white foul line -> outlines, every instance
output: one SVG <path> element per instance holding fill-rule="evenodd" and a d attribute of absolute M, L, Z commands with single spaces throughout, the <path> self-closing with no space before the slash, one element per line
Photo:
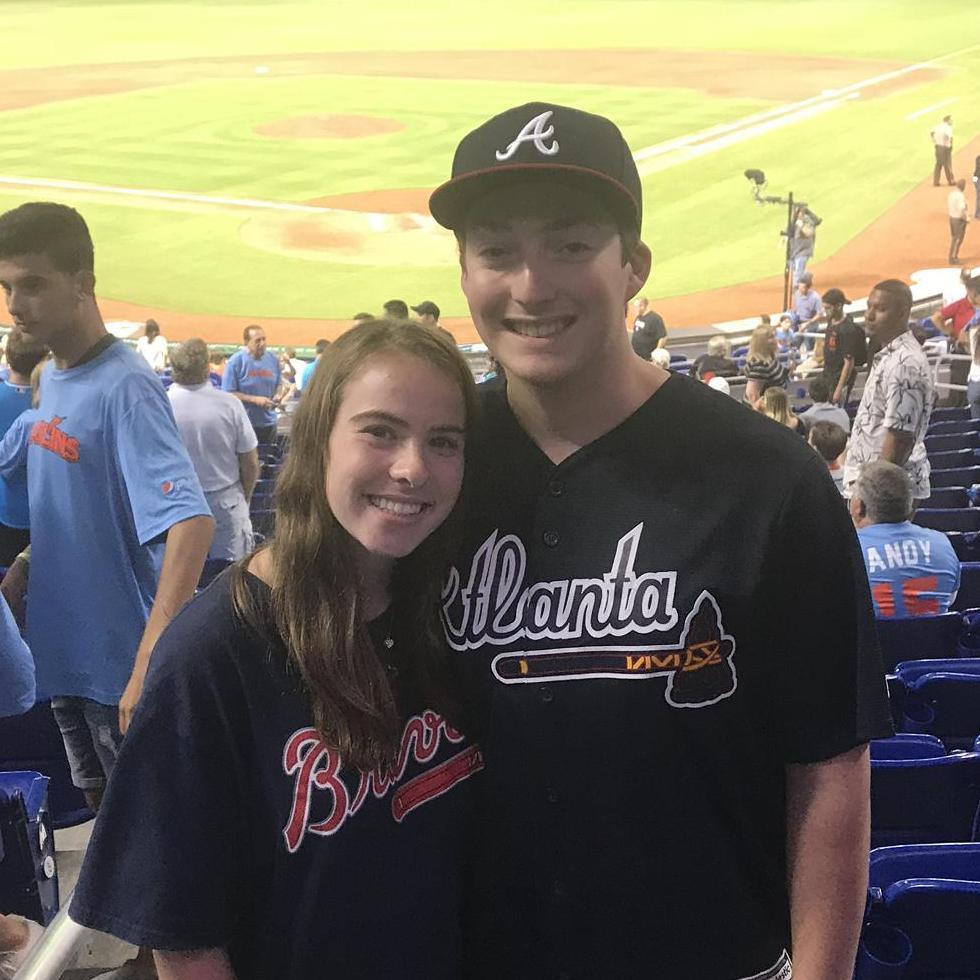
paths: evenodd
<path fill-rule="evenodd" d="M 911 121 L 933 112 L 943 107 L 959 101 L 959 97 L 952 97 L 913 112 L 908 114 L 903 118 L 907 121 Z"/>

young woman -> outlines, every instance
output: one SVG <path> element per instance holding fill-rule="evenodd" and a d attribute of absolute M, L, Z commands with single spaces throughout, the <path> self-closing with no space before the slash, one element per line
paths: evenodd
<path fill-rule="evenodd" d="M 467 432 L 474 416 L 475 390 L 468 368 L 456 349 L 441 333 L 408 323 L 374 320 L 349 330 L 326 352 L 294 418 L 289 451 L 278 485 L 275 534 L 264 549 L 225 572 L 176 619 L 154 651 L 150 675 L 107 793 L 71 908 L 76 921 L 154 949 L 160 980 L 212 980 L 327 977 L 458 977 L 460 877 L 466 811 L 482 759 L 461 733 L 447 674 L 447 656 L 438 615 L 441 586 L 455 535 Z"/>
<path fill-rule="evenodd" d="M 784 388 L 768 388 L 758 402 L 757 407 L 759 411 L 805 438 L 806 436 L 805 426 L 790 408 L 788 396 Z"/>
<path fill-rule="evenodd" d="M 781 364 L 777 357 L 778 346 L 774 329 L 771 325 L 761 324 L 754 329 L 750 339 L 749 348 L 743 371 L 748 380 L 744 399 L 752 405 L 769 387 L 785 385 L 789 375 L 788 369 Z"/>

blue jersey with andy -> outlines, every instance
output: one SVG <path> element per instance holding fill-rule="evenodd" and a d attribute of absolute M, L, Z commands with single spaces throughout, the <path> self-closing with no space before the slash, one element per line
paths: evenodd
<path fill-rule="evenodd" d="M 947 536 L 941 532 L 906 522 L 880 523 L 857 529 L 868 575 L 876 616 L 884 618 L 929 615 L 947 612 L 960 586 L 960 562 Z"/>
<path fill-rule="evenodd" d="M 280 385 L 281 377 L 280 367 L 276 356 L 267 351 L 261 358 L 255 359 L 247 349 L 242 349 L 230 357 L 226 364 L 222 380 L 222 388 L 227 391 L 267 398 L 273 398 Z M 276 425 L 277 419 L 275 410 L 263 408 L 257 405 L 245 402 L 245 408 L 253 427 L 266 427 Z"/>
<path fill-rule="evenodd" d="M 8 480 L 0 480 L 0 523 L 12 528 L 25 529 L 29 527 L 29 513 L 26 471 L 20 470 Z M 0 435 L 7 433 L 18 416 L 31 408 L 31 386 L 14 385 L 8 379 L 0 383 Z"/>
<path fill-rule="evenodd" d="M 189 458 L 181 443 L 164 387 L 139 354 L 117 341 L 82 365 L 59 371 L 51 361 L 42 374 L 41 401 L 28 438 L 26 450 L 32 547 L 28 590 L 27 637 L 36 662 L 39 696 L 63 695 L 83 696 L 105 704 L 117 704 L 128 680 L 156 590 L 165 532 L 177 522 L 210 513 Z M 21 449 L 11 445 L 9 458 L 0 457 L 0 471 L 5 475 L 17 467 Z"/>

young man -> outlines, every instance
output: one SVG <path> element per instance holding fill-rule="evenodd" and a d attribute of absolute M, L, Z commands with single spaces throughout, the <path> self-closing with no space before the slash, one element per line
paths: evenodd
<path fill-rule="evenodd" d="M 912 295 L 908 285 L 898 280 L 886 280 L 877 284 L 869 294 L 865 326 L 877 348 L 854 421 L 844 471 L 844 492 L 848 498 L 862 467 L 879 458 L 904 467 L 912 483 L 914 499 L 924 499 L 930 496 L 930 467 L 924 442 L 932 406 L 934 388 L 931 369 L 922 348 L 909 329 Z"/>
<path fill-rule="evenodd" d="M 275 443 L 277 428 L 277 408 L 289 394 L 289 385 L 283 381 L 278 358 L 268 350 L 265 331 L 259 325 L 251 325 L 245 328 L 243 335 L 244 347 L 228 359 L 222 378 L 222 388 L 242 401 L 260 444 L 267 445 Z"/>
<path fill-rule="evenodd" d="M 481 809 L 469 952 L 471 975 L 485 977 L 696 977 L 700 980 L 789 977 L 790 950 L 801 977 L 850 975 L 865 897 L 869 822 L 867 740 L 890 732 L 865 572 L 854 532 L 823 462 L 795 435 L 688 378 L 671 375 L 634 355 L 623 322 L 626 306 L 648 277 L 651 251 L 640 239 L 642 190 L 630 150 L 610 120 L 561 106 L 538 103 L 507 110 L 461 140 L 449 181 L 432 193 L 431 214 L 459 240 L 462 288 L 481 337 L 506 369 L 507 388 L 486 394 L 484 427 L 471 454 L 473 495 L 464 543 L 446 586 L 443 621 L 465 679 L 487 762 L 486 798 Z M 793 596 L 819 593 L 824 614 L 804 631 L 795 623 Z"/>
<path fill-rule="evenodd" d="M 933 615 L 947 612 L 959 589 L 961 570 L 960 562 L 946 534 L 912 524 L 913 506 L 910 482 L 904 468 L 880 459 L 864 467 L 853 487 L 849 508 L 863 551 L 876 613 L 880 617 Z"/>
<path fill-rule="evenodd" d="M 939 186 L 941 173 L 945 174 L 946 181 L 951 186 L 955 183 L 951 165 L 952 159 L 953 132 L 951 115 L 945 115 L 939 124 L 930 131 L 930 136 L 933 143 L 935 160 L 934 164 L 933 181 L 933 186 Z"/>
<path fill-rule="evenodd" d="M 641 295 L 634 303 L 636 314 L 633 324 L 633 329 L 631 339 L 632 346 L 637 355 L 647 361 L 651 361 L 653 351 L 659 349 L 666 343 L 667 331 L 663 318 L 655 311 L 649 309 L 649 300 Z"/>
<path fill-rule="evenodd" d="M 164 390 L 142 357 L 107 333 L 95 300 L 92 239 L 80 214 L 60 204 L 31 203 L 0 215 L 0 282 L 15 326 L 51 349 L 54 359 L 44 367 L 38 413 L 26 449 L 32 551 L 28 571 L 20 558 L 8 573 L 28 584 L 27 638 L 36 662 L 39 691 L 50 698 L 66 744 L 74 781 L 96 808 L 140 692 L 153 647 L 167 623 L 194 592 L 211 537 L 213 521 L 175 425 Z M 10 473 L 9 460 L 24 454 L 7 439 L 0 450 L 0 473 Z"/>
<path fill-rule="evenodd" d="M 829 385 L 833 404 L 846 407 L 856 380 L 857 369 L 867 362 L 867 341 L 863 332 L 844 311 L 844 306 L 850 302 L 839 288 L 831 288 L 823 294 L 823 304 L 827 317 L 827 325 L 825 334 L 823 375 Z"/>
<path fill-rule="evenodd" d="M 831 401 L 830 390 L 827 379 L 821 375 L 813 378 L 809 385 L 809 394 L 813 404 L 799 416 L 808 431 L 817 423 L 821 421 L 831 422 L 843 429 L 846 436 L 850 429 L 851 422 L 846 410 Z"/>

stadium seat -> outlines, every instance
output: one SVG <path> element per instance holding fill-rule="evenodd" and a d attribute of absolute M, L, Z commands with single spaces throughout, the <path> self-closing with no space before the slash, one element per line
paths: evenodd
<path fill-rule="evenodd" d="M 933 489 L 930 497 L 918 503 L 919 507 L 930 509 L 956 509 L 970 507 L 970 501 L 965 488 L 956 487 Z"/>
<path fill-rule="evenodd" d="M 927 453 L 940 452 L 948 452 L 956 450 L 973 449 L 980 448 L 980 433 L 971 430 L 971 432 L 942 435 L 926 436 L 924 440 Z"/>
<path fill-rule="evenodd" d="M 940 737 L 948 750 L 968 750 L 972 748 L 980 731 L 980 661 L 961 661 L 961 664 L 973 664 L 973 669 L 947 666 L 945 670 L 924 673 L 911 680 L 899 673 L 906 690 L 903 708 L 902 732 L 925 733 Z"/>
<path fill-rule="evenodd" d="M 897 732 L 900 728 L 905 694 L 905 687 L 900 677 L 895 673 L 888 673 L 885 678 L 890 710 L 894 727 Z"/>
<path fill-rule="evenodd" d="M 914 518 L 916 525 L 941 531 L 980 532 L 980 508 L 936 509 L 919 508 L 915 513 Z"/>
<path fill-rule="evenodd" d="M 980 796 L 980 755 L 973 752 L 962 752 L 935 758 L 917 759 L 879 759 L 871 761 L 871 839 L 873 848 L 898 844 L 967 841 L 973 840 Z"/>
<path fill-rule="evenodd" d="M 980 980 L 980 848 L 980 843 L 942 843 L 887 847 L 872 851 L 869 867 L 869 891 L 866 917 L 854 980 L 883 980 L 901 977 L 934 980 Z"/>
<path fill-rule="evenodd" d="M 963 448 L 958 450 L 948 451 L 931 451 L 927 453 L 931 469 L 934 470 L 961 468 L 976 465 L 978 461 L 973 448 Z"/>
<path fill-rule="evenodd" d="M 48 778 L 35 771 L 0 772 L 0 831 L 3 859 L 0 863 L 0 907 L 4 912 L 22 915 L 46 925 L 54 918 L 60 905 L 53 830 L 47 803 Z"/>
<path fill-rule="evenodd" d="M 271 510 L 259 510 L 251 512 L 251 519 L 254 532 L 262 536 L 263 540 L 274 530 L 275 512 Z"/>
<path fill-rule="evenodd" d="M 980 675 L 980 657 L 955 657 L 957 658 L 915 660 L 899 663 L 895 669 L 895 674 L 906 688 L 918 679 L 927 674 L 939 672 L 947 672 L 976 675 Z"/>
<path fill-rule="evenodd" d="M 685 359 L 678 361 L 672 360 L 668 366 L 670 372 L 682 374 L 689 374 L 693 363 L 690 359 Z"/>
<path fill-rule="evenodd" d="M 961 562 L 961 569 L 960 586 L 955 599 L 951 606 L 952 610 L 961 611 L 980 606 L 980 562 Z"/>
<path fill-rule="evenodd" d="M 909 617 L 899 617 L 877 620 L 877 630 L 886 672 L 893 672 L 897 664 L 907 660 L 949 658 L 956 655 L 959 639 L 964 625 L 961 613 L 952 612 L 935 616 Z"/>
<path fill-rule="evenodd" d="M 932 489 L 948 487 L 970 487 L 976 483 L 980 483 L 980 466 L 967 467 L 937 470 L 930 474 L 930 484 Z"/>
<path fill-rule="evenodd" d="M 72 783 L 70 769 L 62 738 L 48 701 L 41 701 L 24 714 L 0 719 L 0 771 L 35 770 L 49 778 L 48 805 L 53 827 L 59 829 L 77 825 L 92 819 L 95 815 L 88 807 L 83 794 Z"/>
<path fill-rule="evenodd" d="M 938 737 L 926 734 L 909 734 L 901 733 L 888 738 L 873 740 L 870 744 L 871 759 L 910 759 L 933 758 L 941 757 L 946 755 L 946 748 Z"/>
<path fill-rule="evenodd" d="M 931 423 L 968 420 L 971 418 L 969 407 L 946 407 L 934 409 L 929 419 Z"/>
<path fill-rule="evenodd" d="M 980 561 L 980 534 L 973 532 L 947 532 L 947 536 L 961 562 L 968 563 Z"/>
<path fill-rule="evenodd" d="M 926 436 L 933 436 L 972 432 L 980 431 L 980 420 L 975 420 L 968 418 L 962 420 L 958 420 L 931 422 L 927 430 Z"/>

